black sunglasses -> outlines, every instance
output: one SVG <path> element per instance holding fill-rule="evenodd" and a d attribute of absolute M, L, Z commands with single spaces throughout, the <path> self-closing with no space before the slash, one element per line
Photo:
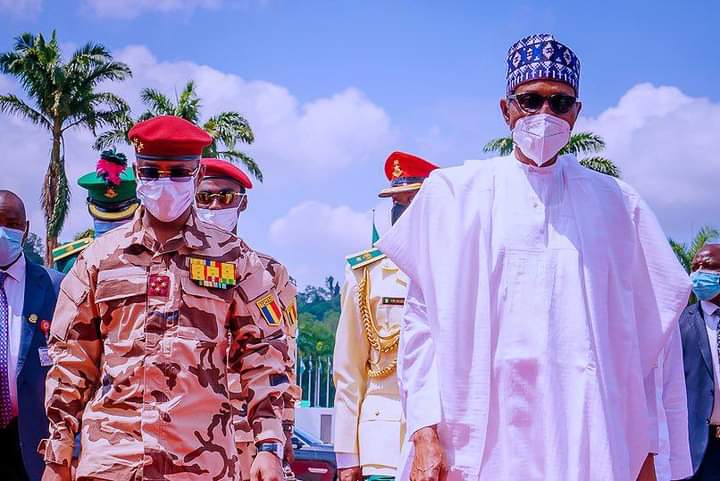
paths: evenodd
<path fill-rule="evenodd" d="M 535 113 L 542 109 L 543 105 L 547 101 L 551 109 L 555 114 L 562 115 L 568 113 L 578 101 L 575 96 L 560 94 L 555 94 L 548 96 L 544 96 L 540 94 L 532 92 L 516 94 L 507 96 L 507 99 L 516 101 L 519 106 L 524 112 Z"/>
<path fill-rule="evenodd" d="M 193 177 L 198 172 L 198 168 L 194 169 L 175 167 L 168 170 L 163 170 L 156 167 L 137 167 L 137 174 L 140 179 L 147 180 L 156 180 L 160 178 L 169 178 L 173 181 L 181 182 L 186 181 Z"/>

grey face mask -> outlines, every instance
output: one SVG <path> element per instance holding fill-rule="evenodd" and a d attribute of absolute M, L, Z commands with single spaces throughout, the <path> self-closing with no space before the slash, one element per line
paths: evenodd
<path fill-rule="evenodd" d="M 391 211 L 391 223 L 394 225 L 396 222 L 409 206 L 409 205 L 397 203 L 393 203 L 393 205 Z"/>

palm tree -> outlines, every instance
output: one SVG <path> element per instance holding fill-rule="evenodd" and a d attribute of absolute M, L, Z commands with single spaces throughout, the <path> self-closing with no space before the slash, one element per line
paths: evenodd
<path fill-rule="evenodd" d="M 109 148 L 119 143 L 127 143 L 127 133 L 134 123 L 160 115 L 174 115 L 194 123 L 200 125 L 200 117 L 201 101 L 195 90 L 195 85 L 193 81 L 189 81 L 175 101 L 155 89 L 146 88 L 141 91 L 141 99 L 146 106 L 148 110 L 135 121 L 128 115 L 112 129 L 100 135 L 97 139 L 95 145 L 96 149 L 101 150 Z M 237 142 L 249 144 L 254 142 L 254 135 L 248 121 L 238 113 L 233 111 L 225 111 L 211 117 L 202 125 L 203 129 L 211 135 L 214 142 L 203 151 L 204 157 L 221 158 L 242 163 L 255 178 L 262 182 L 263 178 L 262 173 L 257 163 L 248 155 L 236 149 Z"/>
<path fill-rule="evenodd" d="M 581 132 L 572 134 L 569 142 L 559 153 L 560 155 L 565 154 L 573 154 L 578 155 L 595 154 L 601 152 L 605 149 L 605 141 L 599 136 L 589 132 Z M 610 160 L 601 156 L 595 155 L 582 158 L 579 163 L 586 167 L 601 173 L 615 177 L 620 177 L 620 169 Z M 514 145 L 511 137 L 501 137 L 490 141 L 483 148 L 483 152 L 495 152 L 502 156 L 508 155 L 513 151 Z"/>
<path fill-rule="evenodd" d="M 109 51 L 102 45 L 89 43 L 73 53 L 70 59 L 65 63 L 54 30 L 48 41 L 42 34 L 25 33 L 16 38 L 13 50 L 0 55 L 0 72 L 17 77 L 27 96 L 27 101 L 11 94 L 0 95 L 0 111 L 22 117 L 47 130 L 52 140 L 49 165 L 44 180 L 41 199 L 46 225 L 46 238 L 45 261 L 50 264 L 52 251 L 57 245 L 57 238 L 62 229 L 68 213 L 70 193 L 65 170 L 65 153 L 64 133 L 73 128 L 87 128 L 95 134 L 96 129 L 113 125 L 127 112 L 128 107 L 124 100 L 111 93 L 97 91 L 98 84 L 107 81 L 123 80 L 131 76 L 131 69 L 123 63 L 115 62 Z"/>
<path fill-rule="evenodd" d="M 693 239 L 689 244 L 676 242 L 672 238 L 669 241 L 673 250 L 681 263 L 687 272 L 690 273 L 691 271 L 692 260 L 700 249 L 709 242 L 716 240 L 720 238 L 720 229 L 709 226 L 704 226 L 698 231 Z"/>

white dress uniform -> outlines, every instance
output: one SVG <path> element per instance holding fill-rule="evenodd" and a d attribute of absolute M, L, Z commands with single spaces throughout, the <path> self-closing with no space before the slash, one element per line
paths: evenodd
<path fill-rule="evenodd" d="M 335 406 L 335 448 L 338 455 L 338 468 L 362 466 L 364 476 L 394 476 L 399 459 L 404 431 L 396 370 L 400 326 L 409 279 L 388 259 L 374 248 L 347 258 L 345 281 L 341 292 L 342 310 L 337 331 L 334 356 Z"/>

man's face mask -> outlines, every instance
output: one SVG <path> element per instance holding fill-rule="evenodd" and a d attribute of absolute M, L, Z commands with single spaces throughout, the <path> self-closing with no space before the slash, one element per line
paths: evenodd
<path fill-rule="evenodd" d="M 551 159 L 569 142 L 571 130 L 570 124 L 561 118 L 547 114 L 534 114 L 522 118 L 517 121 L 512 131 L 513 141 L 525 156 L 532 160 L 538 166 L 542 166 Z"/>
<path fill-rule="evenodd" d="M 21 230 L 4 227 L 0 227 L 0 266 L 8 266 L 14 263 L 22 253 L 25 232 Z"/>
<path fill-rule="evenodd" d="M 720 295 L 720 272 L 700 270 L 692 273 L 691 278 L 693 291 L 699 300 L 709 301 Z"/>

